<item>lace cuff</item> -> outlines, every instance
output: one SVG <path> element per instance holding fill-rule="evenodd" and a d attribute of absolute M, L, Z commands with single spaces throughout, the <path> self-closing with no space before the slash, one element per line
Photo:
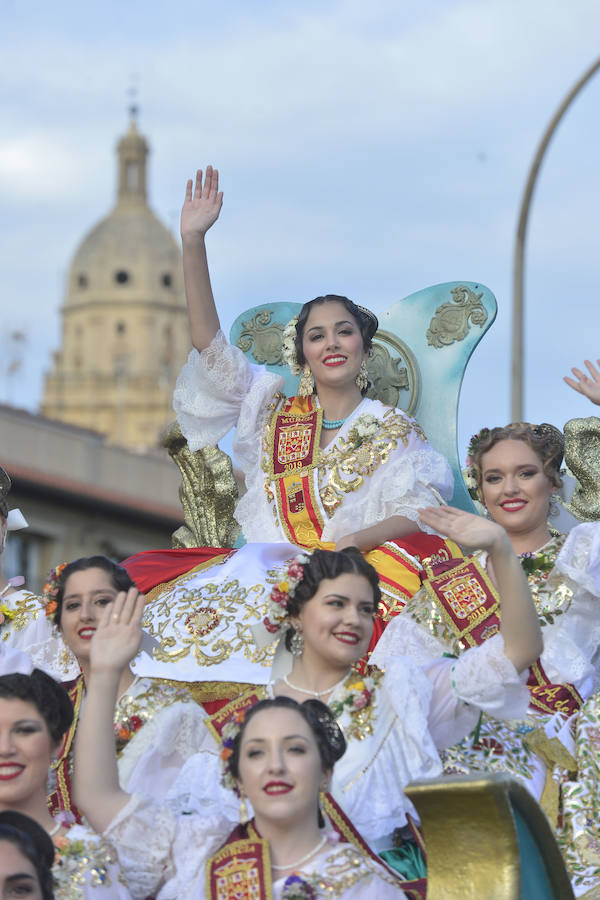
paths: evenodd
<path fill-rule="evenodd" d="M 182 431 L 192 451 L 217 442 L 238 422 L 245 400 L 250 394 L 252 406 L 261 410 L 283 382 L 280 377 L 267 372 L 264 367 L 251 364 L 241 351 L 228 343 L 223 332 L 219 331 L 209 346 L 200 353 L 193 348 L 178 378 L 174 393 L 173 404 Z M 253 440 L 259 440 L 260 430 L 252 435 Z"/>
<path fill-rule="evenodd" d="M 176 827 L 176 818 L 167 808 L 154 804 L 150 799 L 139 794 L 134 794 L 109 825 L 104 834 L 117 849 L 120 864 L 134 900 L 141 900 L 157 893 L 159 886 L 167 880 L 172 872 L 172 846 L 174 842 Z"/>
<path fill-rule="evenodd" d="M 501 634 L 497 634 L 477 647 L 470 648 L 454 661 L 451 668 L 451 681 L 453 692 L 458 699 L 500 719 L 519 719 L 526 717 L 529 701 L 529 694 L 526 684 L 528 670 L 520 676 L 513 664 L 504 653 L 504 640 Z"/>
<path fill-rule="evenodd" d="M 567 576 L 576 584 L 596 597 L 600 597 L 600 523 L 584 523 L 573 528 L 563 546 L 556 561 L 556 570 Z"/>

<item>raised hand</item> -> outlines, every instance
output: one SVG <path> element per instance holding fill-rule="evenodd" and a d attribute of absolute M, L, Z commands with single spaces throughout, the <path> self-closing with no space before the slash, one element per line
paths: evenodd
<path fill-rule="evenodd" d="M 132 586 L 127 592 L 120 592 L 113 603 L 106 606 L 90 645 L 90 667 L 93 672 L 107 671 L 118 672 L 123 671 L 139 650 L 142 638 L 141 622 L 144 610 L 145 598 Z"/>
<path fill-rule="evenodd" d="M 182 238 L 197 237 L 203 237 L 219 216 L 222 206 L 223 192 L 218 190 L 218 171 L 211 166 L 207 166 L 203 184 L 202 169 L 196 172 L 195 186 L 191 178 L 187 181 L 185 197 L 181 213 L 180 227 Z"/>
<path fill-rule="evenodd" d="M 450 506 L 430 507 L 418 510 L 421 521 L 441 534 L 457 543 L 466 550 L 491 550 L 509 544 L 509 540 L 504 529 L 492 520 Z"/>
<path fill-rule="evenodd" d="M 563 380 L 573 389 L 587 397 L 590 401 L 596 405 L 600 405 L 600 373 L 590 360 L 585 360 L 585 365 L 591 377 L 590 377 L 574 366 L 571 370 L 578 380 L 565 376 Z M 596 363 L 600 367 L 600 358 Z"/>

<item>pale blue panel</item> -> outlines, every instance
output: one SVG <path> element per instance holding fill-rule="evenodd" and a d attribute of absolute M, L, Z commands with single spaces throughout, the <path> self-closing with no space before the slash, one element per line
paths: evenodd
<path fill-rule="evenodd" d="M 413 414 L 422 426 L 433 446 L 446 456 L 452 468 L 455 481 L 455 489 L 452 504 L 472 512 L 476 511 L 463 481 L 457 445 L 457 412 L 461 384 L 468 361 L 475 348 L 495 319 L 497 308 L 495 298 L 489 289 L 475 282 L 456 281 L 433 286 L 406 297 L 378 315 L 381 330 L 397 336 L 411 351 L 416 361 L 418 371 L 417 402 Z M 284 325 L 300 311 L 301 304 L 288 302 L 272 302 L 251 308 L 236 319 L 230 333 L 231 343 L 237 345 L 247 323 L 264 310 L 272 313 L 270 322 Z M 443 306 L 446 323 L 459 329 L 464 324 L 465 336 L 449 344 L 437 347 L 429 342 L 427 333 L 433 319 Z M 284 365 L 268 365 L 268 369 L 285 378 L 285 392 L 289 397 L 296 393 L 298 380 Z M 473 317 L 467 317 L 461 306 L 461 297 L 452 294 L 452 289 L 467 288 L 476 299 Z M 401 405 L 408 405 L 409 395 L 407 390 L 405 404 L 400 400 Z M 256 362 L 251 348 L 247 355 Z"/>
<path fill-rule="evenodd" d="M 457 414 L 460 389 L 467 364 L 475 348 L 495 319 L 497 308 L 495 297 L 489 289 L 477 283 L 461 281 L 436 285 L 412 294 L 396 303 L 378 316 L 381 329 L 397 334 L 410 348 L 416 358 L 420 372 L 419 398 L 414 413 L 434 447 L 446 456 L 452 467 L 455 480 L 455 493 L 450 503 L 472 512 L 476 511 L 466 488 L 462 477 L 457 446 Z M 485 323 L 478 325 L 469 324 L 467 334 L 463 339 L 439 348 L 428 344 L 427 331 L 436 312 L 444 303 L 456 308 L 455 317 L 461 313 L 453 299 L 452 288 L 468 287 L 476 295 L 481 294 L 480 301 L 487 315 Z"/>

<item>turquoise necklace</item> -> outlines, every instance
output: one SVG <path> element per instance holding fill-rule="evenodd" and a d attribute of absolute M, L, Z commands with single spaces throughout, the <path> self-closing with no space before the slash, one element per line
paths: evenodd
<path fill-rule="evenodd" d="M 347 417 L 342 419 L 336 420 L 329 420 L 323 417 L 322 422 L 322 427 L 327 430 L 331 430 L 339 428 L 345 423 Z"/>

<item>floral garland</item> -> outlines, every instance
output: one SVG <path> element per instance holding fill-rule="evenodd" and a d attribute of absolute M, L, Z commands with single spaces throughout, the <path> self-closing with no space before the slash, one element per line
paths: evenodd
<path fill-rule="evenodd" d="M 221 784 L 226 788 L 233 791 L 236 795 L 240 795 L 239 788 L 232 772 L 230 759 L 233 753 L 234 743 L 245 719 L 246 710 L 239 710 L 229 719 L 222 729 L 221 736 L 222 747 L 220 755 L 221 767 Z"/>
<path fill-rule="evenodd" d="M 51 616 L 56 611 L 57 607 L 58 583 L 61 575 L 67 564 L 68 563 L 61 563 L 51 570 L 48 574 L 48 579 L 44 586 L 42 596 L 42 604 L 45 608 L 45 613 L 47 617 Z"/>
<path fill-rule="evenodd" d="M 309 560 L 309 556 L 304 553 L 287 561 L 284 571 L 284 576 L 272 590 L 269 598 L 267 615 L 263 618 L 263 623 L 268 632 L 272 634 L 279 632 L 288 618 L 287 608 L 290 600 L 294 595 L 296 587 L 304 579 L 304 566 Z"/>
<path fill-rule="evenodd" d="M 297 358 L 295 341 L 297 333 L 297 328 L 298 316 L 296 315 L 290 320 L 284 328 L 282 336 L 282 356 L 283 360 L 288 366 L 293 374 L 297 376 L 302 374 L 303 369 L 299 364 Z"/>
<path fill-rule="evenodd" d="M 137 715 L 133 715 L 123 720 L 114 724 L 115 739 L 117 752 L 119 755 L 126 745 L 136 732 L 140 730 L 145 722 Z"/>
<path fill-rule="evenodd" d="M 353 446 L 354 450 L 358 449 L 365 441 L 369 441 L 377 435 L 382 427 L 382 422 L 373 415 L 369 413 L 363 413 L 357 420 L 348 433 L 348 440 Z"/>
<path fill-rule="evenodd" d="M 309 882 L 297 875 L 291 875 L 286 879 L 282 888 L 281 896 L 281 900 L 316 900 L 318 895 Z"/>
<path fill-rule="evenodd" d="M 10 609 L 6 604 L 2 603 L 0 605 L 0 626 L 9 623 L 14 619 L 16 614 L 15 611 Z"/>
<path fill-rule="evenodd" d="M 341 698 L 328 705 L 330 709 L 336 719 L 340 718 L 346 708 L 351 714 L 356 711 L 365 708 L 370 702 L 379 679 L 371 675 L 361 676 L 353 672 L 344 684 L 344 692 Z"/>

